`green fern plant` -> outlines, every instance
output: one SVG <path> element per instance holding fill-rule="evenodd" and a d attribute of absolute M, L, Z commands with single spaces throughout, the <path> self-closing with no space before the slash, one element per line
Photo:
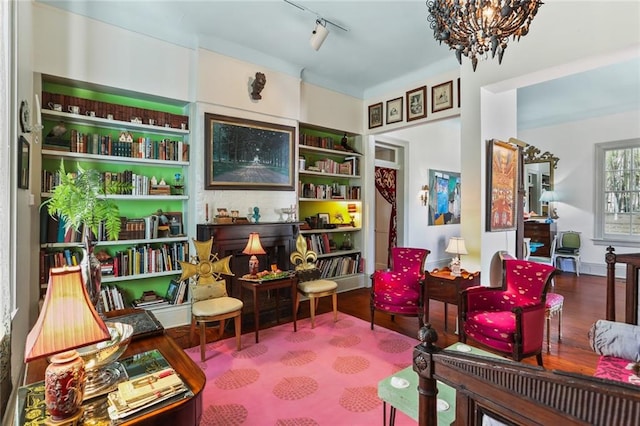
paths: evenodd
<path fill-rule="evenodd" d="M 65 230 L 72 229 L 79 232 L 84 228 L 90 230 L 94 235 L 98 235 L 100 225 L 103 221 L 109 240 L 117 240 L 121 229 L 121 223 L 119 209 L 115 202 L 105 197 L 105 189 L 100 172 L 94 169 L 84 169 L 78 164 L 77 173 L 67 173 L 64 166 L 64 161 L 61 161 L 60 170 L 60 182 L 54 189 L 51 197 L 42 204 L 47 206 L 49 215 L 63 219 L 65 226 Z"/>

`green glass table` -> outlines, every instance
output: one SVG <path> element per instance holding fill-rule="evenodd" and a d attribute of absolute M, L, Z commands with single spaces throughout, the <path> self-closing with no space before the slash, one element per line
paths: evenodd
<path fill-rule="evenodd" d="M 378 385 L 378 396 L 383 402 L 383 425 L 387 425 L 386 404 L 390 405 L 389 425 L 394 426 L 396 410 L 399 410 L 418 422 L 418 374 L 410 366 L 381 380 Z M 438 381 L 438 425 L 450 425 L 455 421 L 456 401 L 455 389 Z M 448 351 L 458 351 L 488 357 L 502 358 L 498 355 L 460 343 L 456 343 L 444 349 Z"/>

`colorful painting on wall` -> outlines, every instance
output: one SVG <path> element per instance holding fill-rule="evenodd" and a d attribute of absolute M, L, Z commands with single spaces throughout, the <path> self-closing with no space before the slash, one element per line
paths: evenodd
<path fill-rule="evenodd" d="M 461 220 L 461 182 L 460 173 L 435 170 L 429 170 L 429 200 L 428 204 L 429 212 L 428 225 L 436 225 L 459 224 Z"/>
<path fill-rule="evenodd" d="M 519 163 L 518 148 L 511 144 L 496 140 L 489 140 L 488 145 L 488 151 L 487 160 L 488 164 L 487 189 L 487 232 L 514 230 L 517 226 L 516 220 L 517 208 L 516 204 Z"/>

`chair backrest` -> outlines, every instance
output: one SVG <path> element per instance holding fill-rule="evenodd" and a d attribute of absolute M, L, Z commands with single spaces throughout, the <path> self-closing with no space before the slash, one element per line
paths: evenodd
<path fill-rule="evenodd" d="M 571 231 L 562 232 L 559 247 L 564 248 L 579 249 L 581 245 L 581 238 L 579 232 Z"/>
<path fill-rule="evenodd" d="M 190 285 L 191 298 L 192 304 L 199 301 L 213 299 L 227 296 L 226 281 L 224 280 L 220 280 L 212 283 L 206 284 L 198 284 L 198 283 Z"/>
<path fill-rule="evenodd" d="M 303 235 L 299 234 L 296 240 L 296 250 L 290 254 L 290 261 L 295 267 L 296 274 L 300 282 L 316 280 L 321 278 L 321 271 L 316 267 L 315 262 L 317 259 L 317 255 L 315 251 L 308 249 L 307 241 Z"/>
<path fill-rule="evenodd" d="M 402 272 L 406 274 L 413 275 L 417 278 L 421 277 L 423 275 L 425 268 L 425 262 L 430 250 L 421 248 L 393 247 L 392 250 L 392 270 L 395 272 Z"/>
<path fill-rule="evenodd" d="M 547 264 L 515 259 L 505 259 L 503 263 L 505 270 L 505 277 L 506 291 L 524 298 L 532 300 L 542 300 L 547 290 L 550 279 L 555 270 L 553 266 Z"/>
<path fill-rule="evenodd" d="M 507 251 L 502 250 L 494 253 L 492 257 L 490 265 L 489 282 L 489 287 L 502 287 L 504 280 L 504 273 L 505 273 L 503 265 L 504 260 L 508 258 L 512 258 Z"/>

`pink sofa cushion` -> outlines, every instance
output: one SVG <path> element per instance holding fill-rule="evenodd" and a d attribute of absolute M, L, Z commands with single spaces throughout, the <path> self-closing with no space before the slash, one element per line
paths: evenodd
<path fill-rule="evenodd" d="M 610 356 L 600 356 L 594 375 L 595 377 L 628 383 L 640 386 L 640 379 L 631 368 L 634 363 L 626 359 Z"/>

